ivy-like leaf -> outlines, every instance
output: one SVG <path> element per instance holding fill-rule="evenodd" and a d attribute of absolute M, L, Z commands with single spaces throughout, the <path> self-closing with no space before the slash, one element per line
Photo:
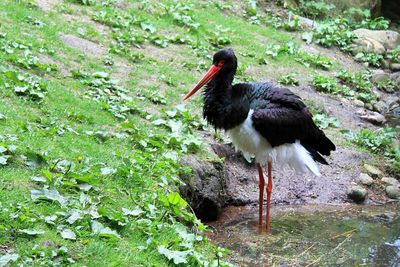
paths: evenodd
<path fill-rule="evenodd" d="M 72 240 L 76 240 L 76 235 L 71 229 L 65 228 L 60 231 L 60 233 L 61 237 L 65 239 Z"/>
<path fill-rule="evenodd" d="M 179 264 L 188 262 L 187 257 L 187 255 L 191 252 L 189 251 L 178 251 L 170 250 L 165 247 L 161 245 L 157 247 L 159 254 L 163 255 L 169 259 L 169 260 L 173 260 L 174 264 L 178 265 Z"/>
<path fill-rule="evenodd" d="M 15 253 L 7 253 L 9 254 L 2 255 L 0 258 L 0 267 L 6 266 L 11 262 L 16 262 L 19 257 L 19 255 Z"/>
<path fill-rule="evenodd" d="M 32 190 L 31 191 L 31 198 L 33 201 L 42 200 L 47 200 L 54 201 L 58 202 L 61 206 L 65 206 L 67 203 L 68 198 L 64 197 L 55 189 L 50 190 L 46 189 L 40 190 L 34 189 Z"/>
<path fill-rule="evenodd" d="M 121 238 L 119 234 L 115 231 L 108 227 L 106 227 L 101 223 L 97 221 L 93 220 L 92 219 L 91 224 L 92 231 L 94 234 L 98 234 L 99 236 L 111 238 Z"/>
<path fill-rule="evenodd" d="M 20 233 L 24 233 L 28 235 L 40 235 L 45 233 L 45 231 L 44 230 L 28 229 L 20 229 L 19 231 Z"/>

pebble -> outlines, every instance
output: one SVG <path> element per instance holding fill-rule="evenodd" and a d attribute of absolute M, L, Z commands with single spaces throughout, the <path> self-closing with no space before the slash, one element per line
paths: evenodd
<path fill-rule="evenodd" d="M 364 185 L 368 185 L 367 186 L 371 185 L 374 181 L 372 177 L 365 173 L 360 173 L 360 174 L 357 180 L 358 182 Z"/>
<path fill-rule="evenodd" d="M 400 186 L 388 185 L 390 186 L 387 186 L 385 190 L 388 197 L 394 199 L 400 199 Z"/>
<path fill-rule="evenodd" d="M 375 177 L 379 177 L 383 176 L 383 172 L 381 171 L 377 168 L 373 166 L 368 164 L 364 164 L 364 168 L 370 176 Z"/>
<path fill-rule="evenodd" d="M 393 71 L 400 71 L 400 63 L 391 63 L 390 65 L 390 69 Z"/>
<path fill-rule="evenodd" d="M 348 188 L 347 193 L 348 198 L 352 200 L 357 203 L 361 203 L 364 202 L 367 196 L 367 190 L 360 186 L 356 185 Z"/>
<path fill-rule="evenodd" d="M 396 179 L 392 177 L 384 177 L 380 180 L 386 184 L 395 186 L 399 186 L 400 184 L 400 182 Z"/>
<path fill-rule="evenodd" d="M 370 122 L 377 125 L 380 125 L 386 122 L 386 118 L 381 114 L 377 112 L 373 112 L 372 114 L 368 114 L 368 115 L 361 116 L 361 118 Z"/>
<path fill-rule="evenodd" d="M 382 100 L 377 102 L 373 105 L 374 109 L 375 110 L 380 113 L 384 113 L 388 108 L 386 103 Z"/>
<path fill-rule="evenodd" d="M 382 70 L 376 70 L 372 75 L 371 80 L 375 83 L 379 82 L 388 81 L 390 78 L 390 74 L 385 72 Z"/>
<path fill-rule="evenodd" d="M 353 102 L 356 107 L 364 107 L 364 102 L 358 99 L 355 99 Z"/>

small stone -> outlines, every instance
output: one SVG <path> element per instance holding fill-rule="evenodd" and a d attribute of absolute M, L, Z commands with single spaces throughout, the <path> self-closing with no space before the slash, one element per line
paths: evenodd
<path fill-rule="evenodd" d="M 364 102 L 358 99 L 355 99 L 353 102 L 356 107 L 364 107 Z"/>
<path fill-rule="evenodd" d="M 385 190 L 388 197 L 394 199 L 400 199 L 400 187 L 398 186 L 391 185 L 387 186 Z"/>
<path fill-rule="evenodd" d="M 365 106 L 364 107 L 369 110 L 372 110 L 373 108 L 372 104 L 370 103 L 365 103 Z"/>
<path fill-rule="evenodd" d="M 382 70 L 378 70 L 373 73 L 371 78 L 372 82 L 376 83 L 378 82 L 382 82 L 390 80 L 390 74 L 385 72 Z"/>
<path fill-rule="evenodd" d="M 399 103 L 400 105 L 400 98 L 396 96 L 388 96 L 385 101 L 390 108 L 396 107 Z"/>
<path fill-rule="evenodd" d="M 395 72 L 390 75 L 390 78 L 395 84 L 400 85 L 400 70 L 399 72 Z"/>
<path fill-rule="evenodd" d="M 367 173 L 373 177 L 379 177 L 383 176 L 383 172 L 381 171 L 377 168 L 373 166 L 368 164 L 364 164 L 364 168 L 367 172 Z"/>
<path fill-rule="evenodd" d="M 384 69 L 389 69 L 390 67 L 390 61 L 386 59 L 382 60 L 381 61 L 381 67 Z"/>
<path fill-rule="evenodd" d="M 396 179 L 392 177 L 384 177 L 380 180 L 386 184 L 395 186 L 399 186 L 400 184 L 400 182 Z"/>
<path fill-rule="evenodd" d="M 378 89 L 374 88 L 372 89 L 372 93 L 378 100 L 382 98 L 382 91 L 381 93 Z"/>
<path fill-rule="evenodd" d="M 372 184 L 374 180 L 372 180 L 374 179 L 367 174 L 365 173 L 360 173 L 360 174 L 357 180 L 358 182 L 364 185 L 367 185 L 368 186 Z"/>
<path fill-rule="evenodd" d="M 387 104 L 383 101 L 382 100 L 377 102 L 373 105 L 374 110 L 376 110 L 378 112 L 382 114 L 382 113 L 386 112 L 387 108 L 388 110 Z"/>
<path fill-rule="evenodd" d="M 363 108 L 359 108 L 356 110 L 356 114 L 358 114 L 360 116 L 366 115 L 366 110 Z"/>
<path fill-rule="evenodd" d="M 352 186 L 348 188 L 347 193 L 348 198 L 352 200 L 357 203 L 361 203 L 364 202 L 367 196 L 367 190 L 360 186 L 356 185 L 357 186 Z"/>
<path fill-rule="evenodd" d="M 390 69 L 393 71 L 400 71 L 400 63 L 391 63 L 390 65 Z"/>
<path fill-rule="evenodd" d="M 360 117 L 363 119 L 377 125 L 381 125 L 386 122 L 386 118 L 381 114 L 377 112 L 372 112 L 374 113 L 362 116 Z"/>

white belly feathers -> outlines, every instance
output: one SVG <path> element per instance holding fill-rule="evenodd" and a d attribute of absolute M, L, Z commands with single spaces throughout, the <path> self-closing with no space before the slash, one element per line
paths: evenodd
<path fill-rule="evenodd" d="M 299 172 L 312 171 L 315 175 L 320 176 L 320 172 L 316 163 L 312 158 L 308 151 L 302 146 L 298 140 L 294 143 L 285 144 L 272 148 L 271 146 L 265 138 L 254 129 L 251 117 L 254 111 L 255 110 L 250 110 L 246 119 L 243 123 L 227 131 L 233 143 L 238 150 L 242 151 L 243 154 L 251 155 L 255 156 L 257 162 L 263 165 L 265 165 L 268 160 L 281 165 L 288 165 L 295 170 Z"/>

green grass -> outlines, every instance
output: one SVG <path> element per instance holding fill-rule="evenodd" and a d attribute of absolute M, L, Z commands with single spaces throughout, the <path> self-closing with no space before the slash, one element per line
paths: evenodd
<path fill-rule="evenodd" d="M 224 251 L 210 243 L 204 236 L 205 226 L 194 217 L 184 200 L 176 193 L 180 184 L 179 175 L 190 171 L 179 163 L 179 159 L 187 153 L 197 153 L 200 158 L 207 159 L 205 149 L 200 145 L 197 130 L 205 127 L 200 117 L 200 97 L 195 98 L 183 108 L 181 98 L 199 78 L 211 62 L 210 57 L 218 48 L 209 43 L 218 40 L 235 49 L 240 65 L 238 80 L 272 79 L 294 71 L 300 75 L 309 72 L 311 67 L 304 66 L 289 54 L 281 54 L 271 59 L 265 53 L 268 45 L 296 42 L 289 34 L 264 25 L 253 25 L 239 16 L 223 12 L 211 4 L 200 4 L 196 1 L 180 1 L 185 11 L 176 11 L 189 16 L 200 26 L 196 29 L 181 25 L 156 1 L 143 1 L 143 11 L 135 1 L 125 1 L 121 8 L 108 1 L 99 1 L 94 5 L 81 5 L 75 1 L 64 0 L 49 13 L 44 12 L 27 0 L 15 1 L 8 0 L 0 2 L 0 114 L 7 118 L 0 120 L 0 147 L 17 147 L 0 153 L 0 158 L 7 159 L 0 168 L 0 255 L 19 254 L 18 260 L 14 264 L 33 265 L 72 264 L 78 266 L 167 266 L 181 263 L 194 266 L 215 264 Z M 115 53 L 107 51 L 118 41 L 112 37 L 112 28 L 89 20 L 99 11 L 114 12 L 119 15 L 130 14 L 134 19 L 120 31 L 131 30 L 145 39 L 144 43 L 129 45 L 121 52 Z M 35 100 L 30 94 L 18 95 L 13 91 L 19 82 L 6 74 L 8 69 L 27 76 L 38 76 L 46 88 L 43 98 Z M 90 56 L 61 42 L 60 33 L 79 36 L 80 28 L 88 30 L 82 37 L 105 46 L 106 55 Z M 34 56 L 46 55 L 57 63 L 59 69 L 51 71 L 46 70 L 50 65 L 29 62 L 23 55 L 28 51 Z M 57 190 L 67 204 L 60 204 L 60 196 L 53 198 L 47 194 L 34 202 L 30 196 L 33 189 Z M 118 77 L 121 81 L 110 84 L 91 84 L 94 73 L 107 72 L 112 79 Z M 67 240 L 60 235 L 64 228 L 75 232 L 76 240 Z M 157 47 L 151 42 L 156 35 L 169 44 L 166 48 Z M 190 40 L 183 44 L 172 44 L 171 38 L 178 34 Z M 44 234 L 30 235 L 23 233 L 22 229 L 44 230 Z M 210 41 L 210 31 L 216 30 L 212 25 L 220 25 L 220 33 Z M 156 28 L 155 34 L 144 31 L 141 22 Z M 69 224 L 68 219 L 74 211 L 81 215 L 75 222 Z M 167 8 L 176 8 L 176 1 L 162 1 Z M 133 51 L 144 54 L 134 59 L 128 54 Z M 256 62 L 264 57 L 269 64 L 261 66 Z M 67 22 L 65 14 L 78 18 L 72 22 Z M 100 230 L 93 229 L 97 221 L 105 227 Z M 115 63 L 111 66 L 103 64 L 106 57 Z M 128 108 L 116 113 L 112 110 L 122 106 Z M 38 176 L 43 177 L 41 183 L 30 178 Z M 40 20 L 42 26 L 35 26 L 32 21 Z M 165 111 L 174 111 L 177 115 L 169 116 Z M 123 208 L 133 211 L 134 215 L 124 212 Z M 25 45 L 19 48 L 14 46 L 15 42 Z M 53 214 L 57 216 L 52 223 L 49 219 Z M 99 2 L 109 2 L 110 6 L 103 6 Z M 7 45 L 11 45 L 13 52 L 7 51 Z M 91 90 L 98 90 L 98 94 L 90 94 Z M 78 77 L 76 72 L 87 73 Z M 99 103 L 98 95 L 104 96 Z M 69 74 L 64 77 L 62 69 Z M 114 114 L 123 114 L 121 119 Z"/>

